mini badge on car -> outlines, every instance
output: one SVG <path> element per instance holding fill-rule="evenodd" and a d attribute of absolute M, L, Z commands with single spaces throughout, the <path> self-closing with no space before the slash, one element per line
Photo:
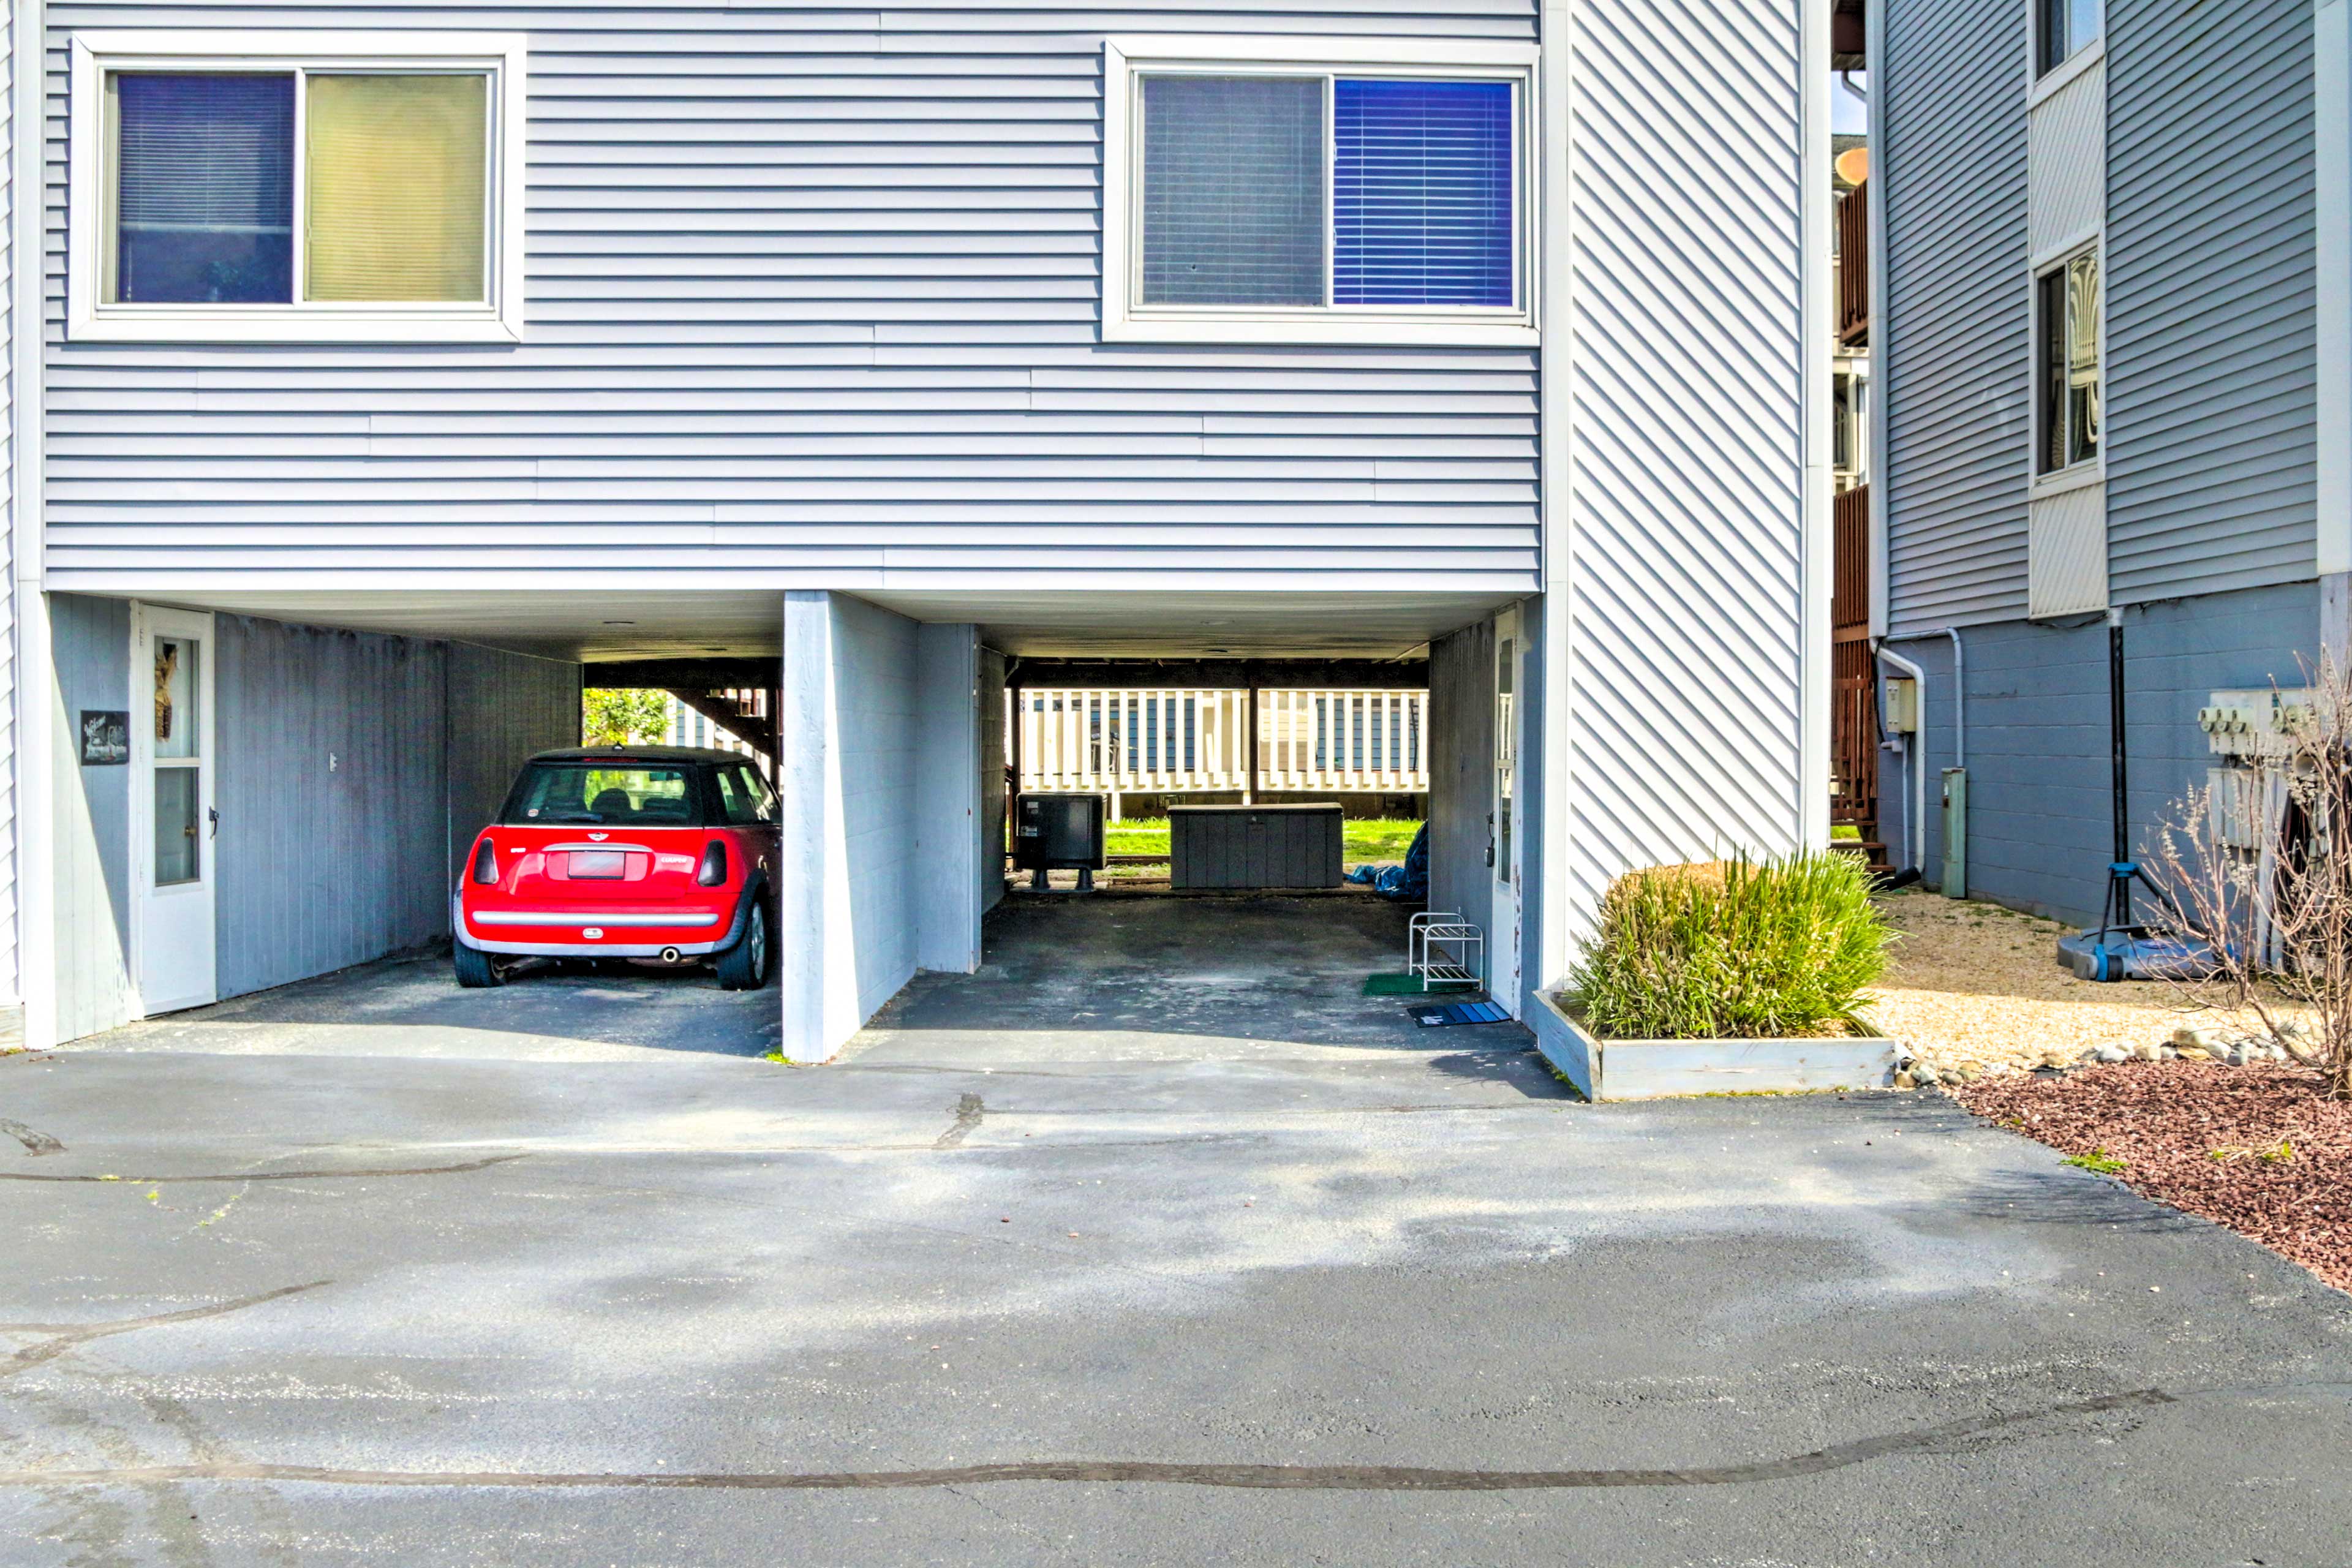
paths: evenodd
<path fill-rule="evenodd" d="M 602 928 L 591 926 L 583 929 L 582 934 L 584 939 L 593 940 L 601 939 L 604 933 Z"/>
<path fill-rule="evenodd" d="M 609 837 L 609 834 L 604 832 L 592 832 L 587 835 L 592 841 L 602 842 Z"/>

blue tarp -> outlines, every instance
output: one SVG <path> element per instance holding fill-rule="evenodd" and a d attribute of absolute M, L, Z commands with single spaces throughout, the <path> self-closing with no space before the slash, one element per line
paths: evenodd
<path fill-rule="evenodd" d="M 1349 882 L 1371 886 L 1380 896 L 1401 901 L 1421 901 L 1427 897 L 1427 823 L 1419 828 L 1402 866 L 1378 867 L 1368 863 L 1360 865 L 1346 875 Z"/>

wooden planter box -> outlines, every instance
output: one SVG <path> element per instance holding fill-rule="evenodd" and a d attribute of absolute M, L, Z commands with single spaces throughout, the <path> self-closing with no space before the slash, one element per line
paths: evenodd
<path fill-rule="evenodd" d="M 1897 1041 L 1874 1034 L 1835 1038 L 1654 1040 L 1599 1040 L 1567 1014 L 1548 995 L 1538 994 L 1528 1021 L 1545 1059 L 1591 1101 L 1622 1100 L 1708 1094 L 1803 1091 L 1885 1086 L 1891 1082 L 1898 1053 Z"/>

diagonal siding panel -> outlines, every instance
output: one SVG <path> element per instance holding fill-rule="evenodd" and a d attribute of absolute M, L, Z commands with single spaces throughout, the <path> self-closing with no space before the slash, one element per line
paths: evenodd
<path fill-rule="evenodd" d="M 1566 234 L 1574 248 L 1569 522 L 1571 596 L 1567 712 L 1572 725 L 1571 898 L 1585 908 L 1622 868 L 1795 844 L 1801 831 L 1800 767 L 1803 423 L 1799 4 L 1790 0 L 1594 0 L 1570 12 L 1573 169 Z"/>

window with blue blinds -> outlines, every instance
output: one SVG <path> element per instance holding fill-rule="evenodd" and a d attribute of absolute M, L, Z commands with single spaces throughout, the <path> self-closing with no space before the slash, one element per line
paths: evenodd
<path fill-rule="evenodd" d="M 1508 82 L 1342 79 L 1334 81 L 1333 302 L 1342 305 L 1510 307 L 1515 301 L 1513 89 Z"/>
<path fill-rule="evenodd" d="M 1518 171 L 1515 168 L 1518 97 L 1512 80 L 1175 72 L 1141 75 L 1138 302 L 1143 306 L 1216 306 L 1262 310 L 1354 308 L 1509 310 L 1518 307 Z"/>
<path fill-rule="evenodd" d="M 289 302 L 291 298 L 294 81 L 291 75 L 125 73 L 113 78 L 119 138 L 114 300 L 124 302 Z"/>

